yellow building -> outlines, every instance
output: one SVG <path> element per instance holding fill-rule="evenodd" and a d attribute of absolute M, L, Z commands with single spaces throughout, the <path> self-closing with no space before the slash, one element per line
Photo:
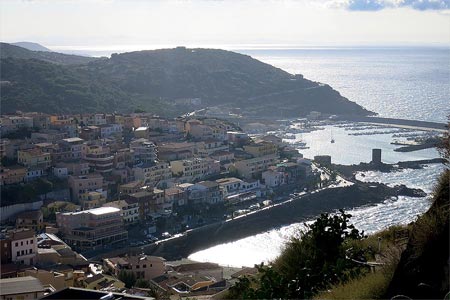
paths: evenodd
<path fill-rule="evenodd" d="M 18 163 L 23 165 L 29 168 L 30 167 L 36 167 L 46 169 L 50 167 L 51 165 L 51 157 L 50 153 L 44 152 L 37 148 L 25 150 L 20 150 L 16 153 L 18 153 Z"/>
<path fill-rule="evenodd" d="M 240 175 L 246 178 L 255 178 L 257 177 L 270 166 L 274 165 L 278 162 L 278 158 L 276 154 L 270 154 L 272 155 L 267 155 L 253 158 L 239 161 L 236 162 L 234 166 Z"/>
<path fill-rule="evenodd" d="M 259 157 L 274 154 L 278 153 L 277 152 L 277 145 L 273 143 L 264 141 L 260 141 L 258 142 L 253 144 L 247 145 L 244 146 L 244 150 L 249 153 L 253 155 L 255 157 Z"/>
<path fill-rule="evenodd" d="M 50 123 L 53 125 L 69 125 L 73 123 L 74 123 L 74 121 L 73 117 L 61 115 L 54 115 L 50 116 Z"/>
<path fill-rule="evenodd" d="M 106 203 L 106 198 L 104 194 L 100 192 L 96 191 L 91 191 L 80 195 L 80 206 L 84 209 L 89 209 L 101 207 L 102 205 Z"/>

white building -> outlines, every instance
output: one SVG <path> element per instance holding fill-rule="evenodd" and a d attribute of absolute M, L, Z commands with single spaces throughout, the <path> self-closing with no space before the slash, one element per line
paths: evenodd
<path fill-rule="evenodd" d="M 106 203 L 102 206 L 113 207 L 117 208 L 121 210 L 121 214 L 125 225 L 135 223 L 139 221 L 139 203 L 130 199 L 127 199 L 123 200 L 118 200 Z"/>
<path fill-rule="evenodd" d="M 36 263 L 37 247 L 37 240 L 33 230 L 27 229 L 19 229 L 11 231 L 7 234 L 11 242 L 11 258 L 12 262 L 16 263 L 20 263 L 28 265 L 32 265 Z"/>
<path fill-rule="evenodd" d="M 221 173 L 220 172 L 220 162 L 209 158 L 194 158 L 190 159 L 171 161 L 170 163 L 173 176 L 180 177 L 182 178 L 181 181 L 192 181 L 204 179 L 209 176 Z"/>
<path fill-rule="evenodd" d="M 270 169 L 262 173 L 262 177 L 264 181 L 265 185 L 269 186 L 270 187 L 275 187 L 285 184 L 285 177 L 283 172 L 279 172 L 274 170 L 270 170 Z"/>

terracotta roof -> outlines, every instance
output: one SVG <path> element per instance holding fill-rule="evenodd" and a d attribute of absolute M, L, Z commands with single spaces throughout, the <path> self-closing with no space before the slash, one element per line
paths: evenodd
<path fill-rule="evenodd" d="M 41 292 L 45 290 L 41 282 L 36 278 L 29 276 L 24 276 L 26 277 L 21 277 L 4 279 L 0 279 L 0 290 L 3 297 L 7 295 L 22 294 L 26 293 Z"/>
<path fill-rule="evenodd" d="M 197 263 L 185 264 L 179 265 L 174 267 L 174 270 L 181 273 L 186 272 L 196 271 L 201 270 L 208 270 L 221 268 L 218 264 L 205 262 L 207 263 Z"/>

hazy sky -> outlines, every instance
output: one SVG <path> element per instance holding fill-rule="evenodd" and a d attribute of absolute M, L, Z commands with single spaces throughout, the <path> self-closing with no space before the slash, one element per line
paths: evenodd
<path fill-rule="evenodd" d="M 147 48 L 151 45 L 176 45 L 199 46 L 203 45 L 272 44 L 304 46 L 309 45 L 368 45 L 435 44 L 450 45 L 450 0 L 234 0 L 149 1 L 139 0 L 16 0 L 0 0 L 0 28 L 1 40 L 6 42 L 23 41 L 35 41 L 47 46 L 105 47 L 130 45 L 142 45 Z"/>

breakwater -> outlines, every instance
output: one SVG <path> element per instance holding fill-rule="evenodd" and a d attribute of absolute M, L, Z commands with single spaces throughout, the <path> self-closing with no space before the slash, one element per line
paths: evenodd
<path fill-rule="evenodd" d="M 421 129 L 430 129 L 437 130 L 445 132 L 447 129 L 445 123 L 432 122 L 424 121 L 413 120 L 390 118 L 375 117 L 357 116 L 350 116 L 338 116 L 337 120 L 345 121 L 358 122 L 366 122 L 370 123 L 383 124 L 395 126 L 405 127 L 409 127 Z"/>
<path fill-rule="evenodd" d="M 257 211 L 249 215 L 227 221 L 215 223 L 191 230 L 178 237 L 142 247 L 118 249 L 110 253 L 101 255 L 105 257 L 119 255 L 127 253 L 131 254 L 144 253 L 151 255 L 161 256 L 169 260 L 173 260 L 188 256 L 193 253 L 216 245 L 229 242 L 294 223 L 301 222 L 314 218 L 322 213 L 333 212 L 341 208 L 348 209 L 360 206 L 379 203 L 392 196 L 406 195 L 411 196 L 423 196 L 422 191 L 401 187 L 390 188 L 382 184 L 368 184 L 359 182 L 349 187 L 327 189 L 295 199 L 267 209 Z"/>

